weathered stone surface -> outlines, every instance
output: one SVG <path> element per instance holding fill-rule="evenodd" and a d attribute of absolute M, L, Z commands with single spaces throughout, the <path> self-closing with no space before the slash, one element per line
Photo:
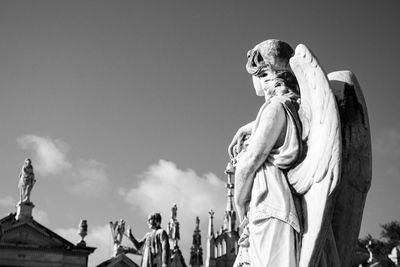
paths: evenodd
<path fill-rule="evenodd" d="M 359 234 L 364 206 L 367 194 L 371 184 L 372 172 L 372 161 L 370 129 L 366 104 L 358 82 L 354 74 L 349 71 L 337 71 L 328 75 L 337 100 L 341 122 L 342 144 L 342 156 L 341 181 L 337 190 L 337 196 L 333 216 L 332 227 L 339 256 L 341 262 L 341 266 L 345 267 L 350 266 L 352 253 Z"/>

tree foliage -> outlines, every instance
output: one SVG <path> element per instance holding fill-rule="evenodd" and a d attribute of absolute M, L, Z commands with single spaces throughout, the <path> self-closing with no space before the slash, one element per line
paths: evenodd
<path fill-rule="evenodd" d="M 381 225 L 382 229 L 379 239 L 372 237 L 369 233 L 366 237 L 359 238 L 355 252 L 359 254 L 364 254 L 368 253 L 367 246 L 368 246 L 372 253 L 375 259 L 379 261 L 382 266 L 393 266 L 393 262 L 389 261 L 388 254 L 390 254 L 392 249 L 400 244 L 400 221 L 393 221 L 388 223 Z"/>
<path fill-rule="evenodd" d="M 381 238 L 383 238 L 387 240 L 387 243 L 393 247 L 399 244 L 400 242 L 400 222 L 398 221 L 394 221 L 381 225 L 382 229 L 381 234 Z"/>

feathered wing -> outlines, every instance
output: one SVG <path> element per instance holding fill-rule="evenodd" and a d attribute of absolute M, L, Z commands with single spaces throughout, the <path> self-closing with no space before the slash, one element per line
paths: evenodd
<path fill-rule="evenodd" d="M 301 98 L 299 113 L 303 126 L 303 132 L 302 137 L 306 152 L 304 159 L 293 169 L 288 172 L 288 180 L 298 194 L 302 194 L 302 212 L 304 223 L 304 231 L 302 238 L 299 267 L 318 266 L 322 252 L 327 240 L 333 239 L 331 225 L 331 220 L 333 209 L 333 192 L 340 179 L 341 157 L 341 138 L 339 114 L 335 99 L 326 75 L 317 60 L 306 46 L 301 44 L 296 47 L 295 54 L 290 61 L 291 67 L 299 83 Z M 330 263 L 329 266 L 334 266 L 338 263 Z"/>
<path fill-rule="evenodd" d="M 341 123 L 342 143 L 342 152 L 341 181 L 336 194 L 334 213 L 332 220 L 332 228 L 335 238 L 335 242 L 342 267 L 346 267 L 351 265 L 353 249 L 358 239 L 364 206 L 367 194 L 371 184 L 372 172 L 371 139 L 367 108 L 365 102 L 360 86 L 355 75 L 349 71 L 339 71 L 328 74 L 332 90 L 336 97 L 338 105 Z"/>

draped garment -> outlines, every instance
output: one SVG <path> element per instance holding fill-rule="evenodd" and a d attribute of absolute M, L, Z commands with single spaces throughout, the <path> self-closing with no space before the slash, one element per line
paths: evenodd
<path fill-rule="evenodd" d="M 297 103 L 284 96 L 277 96 L 272 98 L 261 107 L 252 130 L 252 134 L 256 131 L 259 124 L 262 113 L 269 103 L 276 101 L 280 103 L 284 108 L 286 116 L 286 133 L 284 143 L 280 146 L 271 150 L 266 160 L 256 172 L 251 193 L 251 198 L 247 215 L 249 222 L 243 233 L 249 237 L 241 240 L 248 254 L 241 256 L 248 257 L 251 267 L 268 267 L 266 266 L 292 267 L 298 265 L 299 245 L 299 236 L 301 228 L 299 219 L 291 190 L 288 183 L 285 171 L 295 164 L 299 156 L 301 149 L 300 133 L 301 125 L 297 113 Z"/>

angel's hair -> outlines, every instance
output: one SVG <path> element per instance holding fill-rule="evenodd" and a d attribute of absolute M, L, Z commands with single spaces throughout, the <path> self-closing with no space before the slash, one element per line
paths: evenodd
<path fill-rule="evenodd" d="M 263 42 L 258 45 L 260 51 L 264 58 L 265 54 L 266 55 L 278 58 L 278 59 L 287 63 L 288 63 L 290 58 L 294 55 L 294 51 L 291 46 L 287 43 L 286 42 L 274 39 L 270 39 Z"/>
<path fill-rule="evenodd" d="M 246 66 L 247 71 L 252 75 L 257 75 L 261 70 L 263 68 L 267 66 L 272 66 L 271 58 L 275 59 L 273 64 L 278 64 L 286 67 L 289 63 L 289 59 L 294 55 L 294 51 L 288 43 L 278 40 L 274 39 L 270 39 L 262 42 L 254 47 L 252 50 L 248 51 L 247 55 L 248 59 Z"/>
<path fill-rule="evenodd" d="M 272 82 L 275 82 L 274 87 L 274 91 L 272 95 L 273 96 L 285 96 L 289 98 L 293 101 L 298 101 L 300 97 L 300 93 L 297 80 L 295 76 L 290 71 L 286 70 L 279 70 L 281 71 L 277 71 L 276 79 L 275 77 Z"/>

